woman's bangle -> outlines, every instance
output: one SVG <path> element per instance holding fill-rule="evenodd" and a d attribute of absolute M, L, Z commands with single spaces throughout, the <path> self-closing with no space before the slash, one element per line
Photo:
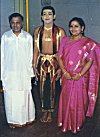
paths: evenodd
<path fill-rule="evenodd" d="M 79 73 L 79 76 L 82 77 L 82 75 L 83 74 Z"/>
<path fill-rule="evenodd" d="M 63 74 L 65 75 L 67 71 L 66 70 Z"/>

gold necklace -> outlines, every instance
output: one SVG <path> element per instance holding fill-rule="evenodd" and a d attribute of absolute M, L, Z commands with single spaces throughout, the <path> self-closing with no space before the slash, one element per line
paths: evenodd
<path fill-rule="evenodd" d="M 51 41 L 52 39 L 52 31 L 50 30 L 46 31 L 48 30 L 45 30 L 43 36 L 44 34 L 44 40 L 47 41 Z"/>
<path fill-rule="evenodd" d="M 47 31 L 52 29 L 52 27 L 48 28 L 44 26 L 44 29 L 47 30 Z"/>

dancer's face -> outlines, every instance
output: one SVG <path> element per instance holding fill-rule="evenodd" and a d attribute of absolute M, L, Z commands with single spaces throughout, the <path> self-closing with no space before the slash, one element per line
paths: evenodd
<path fill-rule="evenodd" d="M 45 25 L 46 24 L 52 24 L 56 16 L 54 15 L 53 14 L 52 10 L 49 9 L 45 9 L 43 12 L 42 19 Z"/>

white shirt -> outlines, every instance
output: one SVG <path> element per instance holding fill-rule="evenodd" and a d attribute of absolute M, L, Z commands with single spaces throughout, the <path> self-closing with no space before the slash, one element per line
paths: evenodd
<path fill-rule="evenodd" d="M 4 33 L 1 39 L 1 79 L 3 83 L 3 86 L 4 90 L 15 90 L 13 89 L 20 90 L 27 90 L 31 89 L 31 77 L 33 77 L 34 76 L 32 67 L 33 49 L 33 41 L 32 36 L 28 33 L 22 30 L 20 34 L 17 37 L 11 30 L 9 31 Z"/>

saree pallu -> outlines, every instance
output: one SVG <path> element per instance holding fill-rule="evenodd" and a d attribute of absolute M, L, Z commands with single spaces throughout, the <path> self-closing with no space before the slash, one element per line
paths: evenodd
<path fill-rule="evenodd" d="M 42 110 L 43 112 L 47 111 L 52 112 L 54 111 L 55 97 L 55 88 L 56 82 L 55 78 L 56 76 L 56 72 L 58 68 L 58 63 L 56 59 L 56 54 L 50 55 L 46 55 L 41 53 L 40 56 L 39 60 L 39 64 L 38 68 L 40 75 L 40 94 L 42 106 Z"/>
<path fill-rule="evenodd" d="M 62 127 L 62 131 L 66 133 L 69 129 L 70 130 L 74 133 L 75 133 L 80 130 L 80 129 L 85 121 L 85 117 L 87 116 L 92 117 L 93 115 L 97 97 L 98 90 L 98 86 L 100 70 L 100 60 L 99 56 L 100 50 L 100 45 L 95 42 L 89 38 L 82 38 L 78 40 L 71 42 L 70 43 L 69 37 L 66 37 L 62 39 L 62 40 L 58 54 L 62 59 L 64 66 L 64 67 L 71 75 L 71 76 L 75 75 L 75 73 L 80 73 L 89 59 L 93 60 L 93 63 L 88 72 L 83 75 L 79 80 L 67 80 L 63 75 L 62 78 L 62 90 L 60 96 L 59 106 L 58 115 L 58 126 Z"/>

